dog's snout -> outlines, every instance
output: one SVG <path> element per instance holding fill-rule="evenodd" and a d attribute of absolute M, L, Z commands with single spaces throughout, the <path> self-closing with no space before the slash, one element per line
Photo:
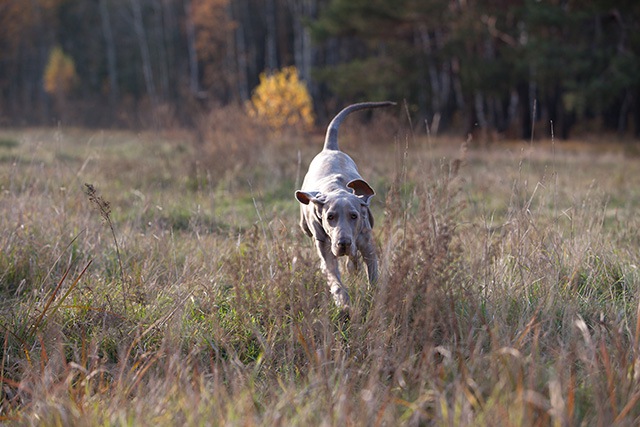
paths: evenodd
<path fill-rule="evenodd" d="M 350 248 L 352 243 L 350 238 L 344 238 L 339 240 L 338 239 L 337 245 L 342 249 L 348 249 Z"/>
<path fill-rule="evenodd" d="M 350 247 L 352 243 L 350 238 L 344 238 L 339 240 L 338 245 L 342 247 L 348 248 Z"/>

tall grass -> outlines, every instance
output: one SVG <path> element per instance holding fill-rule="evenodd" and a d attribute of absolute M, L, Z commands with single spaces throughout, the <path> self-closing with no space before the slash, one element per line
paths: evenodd
<path fill-rule="evenodd" d="M 640 416 L 637 247 L 638 159 L 584 145 L 576 152 L 542 143 L 522 146 L 511 142 L 484 149 L 461 149 L 457 140 L 423 140 L 398 125 L 394 136 L 385 117 L 383 128 L 345 127 L 341 142 L 379 193 L 373 205 L 382 276 L 376 287 L 369 287 L 363 274 L 344 275 L 353 302 L 350 318 L 345 320 L 332 303 L 310 241 L 297 229 L 298 207 L 292 195 L 298 173 L 322 145 L 319 134 L 308 141 L 290 134 L 262 142 L 245 155 L 227 142 L 253 140 L 237 128 L 201 130 L 201 142 L 191 142 L 188 135 L 92 134 L 76 130 L 28 131 L 10 137 L 20 144 L 2 147 L 0 265 L 1 397 L 0 418 L 14 424 L 111 425 L 549 425 L 634 425 Z M 110 207 L 110 223 L 105 225 L 83 192 L 84 182 L 93 183 Z M 228 151 L 234 164 L 222 161 Z"/>

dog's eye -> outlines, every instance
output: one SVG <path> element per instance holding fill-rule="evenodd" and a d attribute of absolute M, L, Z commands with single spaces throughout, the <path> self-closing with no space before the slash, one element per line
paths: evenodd
<path fill-rule="evenodd" d="M 351 219 L 353 219 L 354 220 L 358 218 L 358 215 L 356 213 L 352 213 L 351 215 Z"/>
<path fill-rule="evenodd" d="M 327 216 L 327 220 L 331 221 L 334 220 L 335 217 L 334 214 L 328 214 Z"/>

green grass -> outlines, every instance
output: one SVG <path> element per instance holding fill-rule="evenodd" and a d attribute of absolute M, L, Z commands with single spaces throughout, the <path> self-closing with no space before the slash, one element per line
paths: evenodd
<path fill-rule="evenodd" d="M 639 235 L 640 161 L 623 146 L 557 142 L 511 143 L 463 150 L 456 139 L 424 139 L 401 128 L 394 136 L 386 130 L 343 126 L 342 144 L 378 192 L 372 206 L 382 274 L 378 285 L 369 287 L 363 274 L 343 274 L 354 304 L 348 320 L 333 305 L 311 242 L 298 228 L 298 206 L 292 194 L 313 155 L 321 148 L 321 137 L 283 135 L 271 138 L 239 122 L 237 131 L 204 128 L 202 143 L 185 133 L 141 134 L 64 129 L 0 132 L 0 339 L 0 421 L 20 425 L 557 425 L 635 425 L 640 419 Z M 93 185 L 109 209 L 101 211 L 87 198 L 85 183 Z"/>

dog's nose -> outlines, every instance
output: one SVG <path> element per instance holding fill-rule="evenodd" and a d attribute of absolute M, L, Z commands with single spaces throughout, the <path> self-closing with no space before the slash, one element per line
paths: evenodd
<path fill-rule="evenodd" d="M 342 249 L 346 249 L 350 248 L 351 244 L 351 239 L 346 238 L 344 239 L 340 239 L 338 242 L 338 247 Z"/>

